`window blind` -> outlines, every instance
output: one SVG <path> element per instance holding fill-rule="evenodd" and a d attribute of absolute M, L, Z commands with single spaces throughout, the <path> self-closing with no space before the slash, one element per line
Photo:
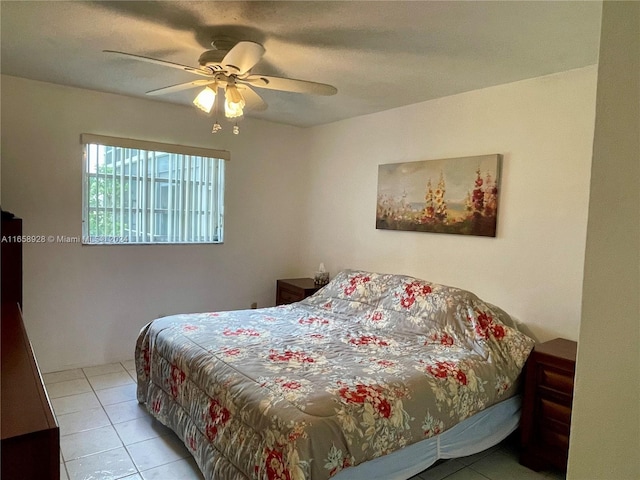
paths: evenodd
<path fill-rule="evenodd" d="M 224 151 L 86 134 L 80 136 L 84 147 L 83 194 L 83 244 L 130 244 L 221 243 L 223 239 L 224 197 L 224 171 L 225 159 L 229 159 L 229 152 Z"/>

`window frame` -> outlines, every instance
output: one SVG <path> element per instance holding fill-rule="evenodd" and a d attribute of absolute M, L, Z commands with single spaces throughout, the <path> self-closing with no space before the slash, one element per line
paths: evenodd
<path fill-rule="evenodd" d="M 80 137 L 83 151 L 82 180 L 82 245 L 206 245 L 224 243 L 224 212 L 226 175 L 225 163 L 230 160 L 230 152 L 221 150 L 83 133 Z M 113 175 L 114 183 L 117 175 L 121 178 L 128 178 L 128 187 L 135 186 L 145 191 L 142 205 L 133 207 L 131 202 L 139 199 L 140 193 L 134 198 L 129 194 L 127 207 L 123 204 L 125 196 L 118 193 L 120 206 L 91 207 L 90 195 L 92 178 L 97 183 L 100 173 L 91 171 L 89 150 L 93 148 L 112 147 L 131 151 L 136 150 L 137 155 L 144 153 L 135 163 L 145 161 L 144 174 L 139 170 L 134 177 L 130 170 L 134 162 L 129 163 L 129 173 L 122 172 L 103 175 Z M 136 241 L 140 236 L 139 232 L 122 236 L 92 235 L 90 231 L 90 218 L 92 209 L 99 208 L 119 210 L 121 215 L 128 215 L 130 230 L 133 211 L 150 227 L 144 236 L 150 236 L 150 241 Z M 159 235 L 154 227 L 158 215 L 162 215 L 162 192 L 157 200 L 158 192 L 145 190 L 166 183 L 168 191 L 172 185 L 179 190 L 181 196 L 171 208 L 167 205 L 166 214 L 179 226 L 180 234 L 166 235 L 168 241 L 155 240 Z M 164 155 L 169 155 L 169 164 L 177 163 L 168 167 L 171 172 L 181 172 L 173 178 L 169 172 L 168 180 L 159 176 L 157 161 L 161 161 Z M 208 238 L 204 240 L 175 241 L 183 236 Z M 207 225 L 183 229 L 184 224 L 190 221 Z M 195 197 L 188 197 L 190 186 L 201 189 Z M 152 163 L 153 173 L 149 176 L 148 163 Z M 199 179 L 193 176 L 195 170 L 199 171 Z M 154 197 L 147 206 L 146 199 Z M 209 172 L 205 179 L 203 171 Z M 194 209 L 191 203 L 197 203 Z M 136 240 L 131 241 L 132 235 Z"/>

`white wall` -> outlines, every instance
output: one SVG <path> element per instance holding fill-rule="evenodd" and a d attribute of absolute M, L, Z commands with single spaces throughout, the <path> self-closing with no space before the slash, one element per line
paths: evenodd
<path fill-rule="evenodd" d="M 296 235 L 291 235 L 304 219 L 302 205 L 295 201 L 306 193 L 300 179 L 308 176 L 302 147 L 307 130 L 264 122 L 243 120 L 239 137 L 229 133 L 229 128 L 213 137 L 210 132 L 212 121 L 200 115 L 192 108 L 2 76 L 1 101 L 2 123 L 2 207 L 23 218 L 24 235 L 81 235 L 81 147 L 78 136 L 85 132 L 230 150 L 232 159 L 227 165 L 225 240 L 224 245 L 177 246 L 89 246 L 49 243 L 24 246 L 24 311 L 26 325 L 43 372 L 132 358 L 135 339 L 140 327 L 157 316 L 181 312 L 248 308 L 254 300 L 262 307 L 275 304 L 275 279 L 298 274 L 300 244 Z"/>
<path fill-rule="evenodd" d="M 227 168 L 225 245 L 208 246 L 98 247 L 52 244 L 26 246 L 24 256 L 25 317 L 43 371 L 102 363 L 130 357 L 136 333 L 143 324 L 159 315 L 177 312 L 245 308 L 254 300 L 262 306 L 273 305 L 275 278 L 311 274 L 321 261 L 334 273 L 345 267 L 411 274 L 441 283 L 464 287 L 507 310 L 542 340 L 557 336 L 576 339 L 578 334 L 595 102 L 596 67 L 588 68 L 458 95 L 306 130 L 245 119 L 241 136 L 211 136 L 209 123 L 190 108 L 2 76 L 2 207 L 23 216 L 25 234 L 79 235 L 81 227 L 81 172 L 79 134 L 86 132 L 228 149 L 233 157 Z M 497 238 L 473 237 L 375 230 L 375 211 L 378 164 L 482 154 L 503 153 L 502 187 Z"/>
<path fill-rule="evenodd" d="M 309 151 L 311 170 L 310 196 L 306 212 L 308 222 L 303 254 L 306 269 L 313 270 L 322 261 L 332 273 L 344 268 L 357 268 L 414 275 L 434 282 L 458 286 L 474 291 L 482 298 L 498 305 L 526 324 L 539 339 L 544 340 L 560 336 L 575 340 L 578 336 L 595 104 L 596 66 L 480 90 L 314 128 Z M 375 230 L 378 164 L 458 157 L 499 152 L 504 155 L 497 238 Z"/>
<path fill-rule="evenodd" d="M 598 76 L 595 131 L 586 251 L 583 297 L 583 311 L 579 337 L 568 474 L 569 479 L 605 479 L 636 480 L 640 478 L 640 2 L 604 2 Z"/>

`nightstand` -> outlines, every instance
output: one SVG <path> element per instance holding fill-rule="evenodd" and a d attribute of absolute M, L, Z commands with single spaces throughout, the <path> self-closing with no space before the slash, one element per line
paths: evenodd
<path fill-rule="evenodd" d="M 294 279 L 283 279 L 277 280 L 276 305 L 288 304 L 300 301 L 318 291 L 321 287 L 315 284 L 313 279 L 309 278 L 296 278 Z"/>
<path fill-rule="evenodd" d="M 520 464 L 537 471 L 550 466 L 566 471 L 567 463 L 577 345 L 574 341 L 558 338 L 535 346 L 526 364 L 524 396 L 521 421 L 521 449 Z"/>

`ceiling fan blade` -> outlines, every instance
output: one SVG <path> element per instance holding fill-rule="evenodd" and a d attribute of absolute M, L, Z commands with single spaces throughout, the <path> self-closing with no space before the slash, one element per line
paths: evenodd
<path fill-rule="evenodd" d="M 177 69 L 191 73 L 203 76 L 211 77 L 212 73 L 208 70 L 197 68 L 175 63 L 166 61 L 143 56 L 129 53 L 109 50 L 103 50 L 104 53 L 108 53 L 136 60 L 160 65 Z"/>
<path fill-rule="evenodd" d="M 247 85 L 237 85 L 237 87 L 245 101 L 246 106 L 249 110 L 256 111 L 263 111 L 267 109 L 267 105 L 261 97 L 251 88 Z"/>
<path fill-rule="evenodd" d="M 238 82 L 244 82 L 256 87 L 268 89 L 286 91 L 299 93 L 320 95 L 329 96 L 337 93 L 337 89 L 333 86 L 326 84 L 308 81 L 255 74 L 242 79 L 238 79 Z"/>
<path fill-rule="evenodd" d="M 265 51 L 264 47 L 258 43 L 246 41 L 242 41 L 238 43 L 226 54 L 221 63 L 225 68 L 238 75 L 242 75 L 249 71 L 262 57 L 264 55 Z"/>
<path fill-rule="evenodd" d="M 203 79 L 201 80 L 196 80 L 191 82 L 183 83 L 161 88 L 153 90 L 146 92 L 146 95 L 154 96 L 158 95 L 162 95 L 176 92 L 200 86 L 206 86 L 211 84 L 216 83 L 216 80 Z"/>

